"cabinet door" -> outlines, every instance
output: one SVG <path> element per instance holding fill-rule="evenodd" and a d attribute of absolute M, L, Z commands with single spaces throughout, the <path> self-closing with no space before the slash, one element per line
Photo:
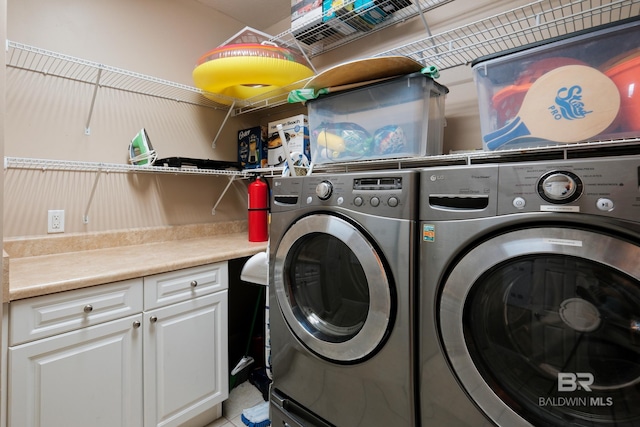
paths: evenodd
<path fill-rule="evenodd" d="M 139 314 L 9 348 L 8 372 L 9 404 L 9 427 L 117 427 L 142 426 L 142 329 L 140 325 L 142 315 Z"/>
<path fill-rule="evenodd" d="M 143 313 L 145 330 L 144 341 L 144 411 L 145 427 L 158 426 L 177 426 L 213 408 L 228 397 L 227 312 L 228 297 L 226 290 L 219 292 Z"/>

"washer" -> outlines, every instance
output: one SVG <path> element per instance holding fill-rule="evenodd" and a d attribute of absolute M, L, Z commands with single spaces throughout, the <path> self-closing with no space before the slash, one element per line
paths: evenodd
<path fill-rule="evenodd" d="M 270 317 L 273 375 L 271 416 L 273 425 L 355 426 L 413 426 L 416 420 L 415 398 L 413 290 L 417 258 L 415 239 L 417 232 L 417 201 L 415 196 L 418 180 L 418 171 L 394 171 L 350 173 L 274 179 L 273 185 L 270 251 Z"/>
<path fill-rule="evenodd" d="M 640 426 L 640 156 L 633 156 L 431 168 L 421 170 L 419 292 L 419 408 L 422 427 L 447 425 L 466 426 L 492 425 L 507 426 Z"/>

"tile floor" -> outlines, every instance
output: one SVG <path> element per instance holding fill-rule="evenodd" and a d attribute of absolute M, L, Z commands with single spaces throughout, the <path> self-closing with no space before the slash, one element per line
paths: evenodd
<path fill-rule="evenodd" d="M 264 402 L 261 392 L 253 385 L 248 380 L 235 387 L 230 393 L 229 399 L 223 402 L 223 417 L 204 427 L 246 427 L 241 418 L 242 411 L 258 404 Z"/>

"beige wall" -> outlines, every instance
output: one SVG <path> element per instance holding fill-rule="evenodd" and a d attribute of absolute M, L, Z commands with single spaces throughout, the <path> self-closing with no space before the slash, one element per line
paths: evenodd
<path fill-rule="evenodd" d="M 7 108 L 5 134 L 7 156 L 117 163 L 127 163 L 129 141 L 142 127 L 146 128 L 159 157 L 183 157 L 226 160 L 236 160 L 236 132 L 242 124 L 233 120 L 225 126 L 214 150 L 210 146 L 227 112 L 162 99 L 102 88 L 98 91 L 91 119 L 89 136 L 85 132 L 94 86 L 13 68 L 7 68 Z M 192 0 L 51 0 L 9 0 L 7 8 L 9 40 L 163 79 L 192 86 L 191 73 L 199 56 L 218 45 L 245 26 Z M 226 177 L 157 175 L 101 174 L 90 208 L 88 225 L 82 222 L 96 174 L 92 172 L 57 172 L 8 169 L 5 175 L 5 237 L 46 235 L 47 209 L 65 209 L 65 233 L 87 232 L 244 219 L 246 215 L 246 182 L 234 183 L 213 216 L 211 210 L 228 181 Z"/>

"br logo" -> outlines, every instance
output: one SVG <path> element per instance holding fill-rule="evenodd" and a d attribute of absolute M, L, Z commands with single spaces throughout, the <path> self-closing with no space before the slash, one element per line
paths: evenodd
<path fill-rule="evenodd" d="M 572 392 L 581 389 L 587 392 L 591 392 L 592 391 L 590 387 L 594 382 L 594 378 L 593 374 L 584 372 L 575 373 L 565 372 L 558 372 L 558 391 L 567 392 Z"/>

